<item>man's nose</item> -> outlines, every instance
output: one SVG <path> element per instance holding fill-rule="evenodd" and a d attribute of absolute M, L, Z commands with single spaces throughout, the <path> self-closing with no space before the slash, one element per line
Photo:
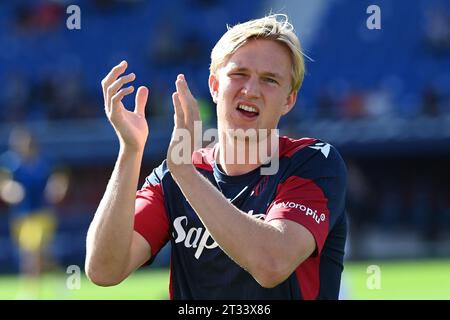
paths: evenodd
<path fill-rule="evenodd" d="M 258 79 L 254 77 L 249 77 L 247 81 L 245 82 L 241 91 L 247 98 L 258 98 L 260 95 L 260 89 Z"/>

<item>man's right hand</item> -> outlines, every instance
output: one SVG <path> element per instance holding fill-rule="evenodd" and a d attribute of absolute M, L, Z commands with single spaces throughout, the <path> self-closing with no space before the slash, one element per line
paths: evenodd
<path fill-rule="evenodd" d="M 122 100 L 126 95 L 131 94 L 134 90 L 133 86 L 122 88 L 123 85 L 136 79 L 134 72 L 119 78 L 125 71 L 127 67 L 127 62 L 123 61 L 113 68 L 105 78 L 101 81 L 105 105 L 105 111 L 108 118 L 115 130 L 119 139 L 122 148 L 139 152 L 143 151 L 148 134 L 148 126 L 145 117 L 145 108 L 148 96 L 148 89 L 144 86 L 139 87 L 135 99 L 135 105 L 134 112 L 128 111 L 123 105 Z"/>

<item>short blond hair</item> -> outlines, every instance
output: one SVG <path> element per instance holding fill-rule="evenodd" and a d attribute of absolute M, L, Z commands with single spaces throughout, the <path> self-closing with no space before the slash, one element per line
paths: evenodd
<path fill-rule="evenodd" d="M 238 49 L 253 39 L 264 39 L 276 41 L 286 46 L 289 50 L 292 62 L 291 83 L 291 92 L 298 91 L 302 84 L 304 78 L 305 70 L 303 55 L 300 42 L 298 38 L 294 32 L 294 28 L 288 20 L 287 15 L 281 14 L 272 14 L 259 19 L 251 20 L 247 22 L 236 25 L 232 27 L 227 26 L 228 30 L 215 45 L 211 53 L 211 57 L 210 74 L 217 75 L 217 72 Z"/>

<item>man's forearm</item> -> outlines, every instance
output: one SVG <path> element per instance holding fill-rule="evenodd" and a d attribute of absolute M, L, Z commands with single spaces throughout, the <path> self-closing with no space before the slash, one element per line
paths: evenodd
<path fill-rule="evenodd" d="M 95 214 L 95 216 L 89 228 L 87 240 L 86 271 L 89 277 L 100 277 L 108 279 L 112 279 L 120 277 L 126 266 L 127 260 L 132 239 L 135 203 L 135 197 L 142 158 L 142 152 L 131 151 L 121 148 L 117 161 L 104 195 Z"/>
<path fill-rule="evenodd" d="M 281 231 L 274 227 L 245 213 L 237 208 L 232 204 L 206 179 L 194 169 L 174 177 L 177 183 L 190 204 L 193 208 L 214 239 L 229 257 L 257 278 L 257 272 L 264 269 L 266 262 L 270 264 L 271 260 L 270 251 L 276 251 L 277 245 L 281 239 Z"/>

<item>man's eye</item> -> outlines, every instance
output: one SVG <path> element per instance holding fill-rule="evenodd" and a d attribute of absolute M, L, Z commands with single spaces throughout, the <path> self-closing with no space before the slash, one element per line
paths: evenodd
<path fill-rule="evenodd" d="M 231 74 L 233 76 L 245 76 L 245 74 L 241 72 L 236 72 Z"/>
<path fill-rule="evenodd" d="M 278 84 L 278 83 L 275 79 L 271 78 L 264 78 L 264 82 L 265 80 L 266 82 L 271 83 Z"/>

